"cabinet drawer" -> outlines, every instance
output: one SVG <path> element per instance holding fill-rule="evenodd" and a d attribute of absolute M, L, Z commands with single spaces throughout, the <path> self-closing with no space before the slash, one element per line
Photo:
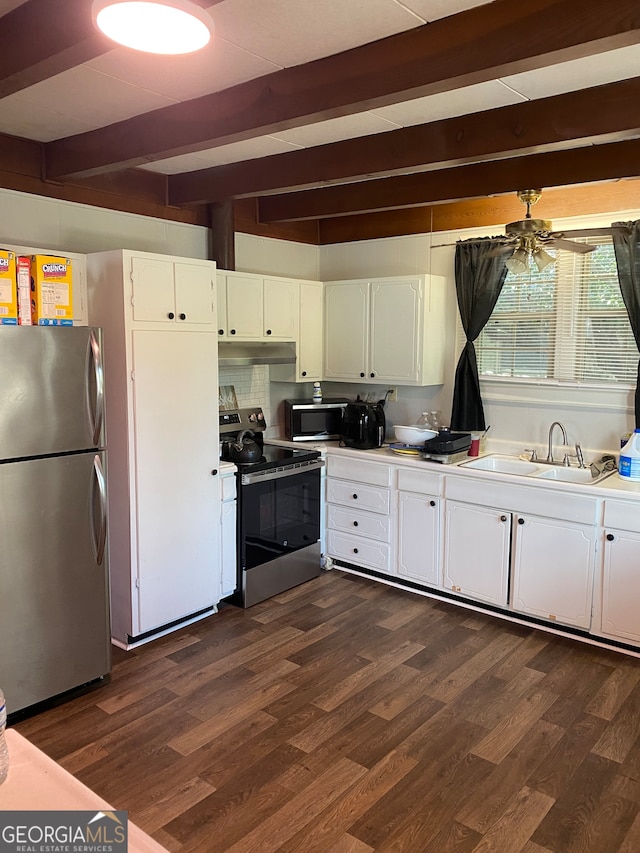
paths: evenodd
<path fill-rule="evenodd" d="M 390 508 L 390 493 L 388 489 L 376 488 L 360 483 L 328 478 L 327 483 L 327 502 L 336 503 L 388 515 Z"/>
<path fill-rule="evenodd" d="M 336 531 L 330 530 L 327 537 L 328 543 L 328 555 L 333 558 L 385 572 L 390 572 L 390 546 L 384 543 L 379 543 Z"/>
<path fill-rule="evenodd" d="M 640 515 L 637 502 L 627 502 L 606 500 L 604 504 L 604 526 L 640 533 Z"/>
<path fill-rule="evenodd" d="M 389 542 L 391 525 L 389 516 L 364 512 L 340 506 L 329 505 L 327 511 L 327 525 L 329 529 L 342 531 L 379 540 L 385 542 Z"/>
<path fill-rule="evenodd" d="M 392 475 L 392 466 L 369 461 L 352 459 L 347 457 L 329 454 L 327 461 L 327 475 L 361 483 L 390 487 Z"/>
<path fill-rule="evenodd" d="M 402 491 L 408 491 L 420 494 L 435 495 L 439 495 L 441 487 L 441 475 L 430 471 L 418 471 L 407 468 L 400 468 L 398 471 L 398 489 Z"/>

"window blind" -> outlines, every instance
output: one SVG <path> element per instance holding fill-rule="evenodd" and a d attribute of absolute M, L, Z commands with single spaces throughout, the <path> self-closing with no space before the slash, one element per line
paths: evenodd
<path fill-rule="evenodd" d="M 598 248 L 584 255 L 556 249 L 556 261 L 541 272 L 535 267 L 521 274 L 509 273 L 491 318 L 475 343 L 480 375 L 599 384 L 635 382 L 639 355 L 619 288 L 612 239 L 601 237 L 580 239 Z"/>

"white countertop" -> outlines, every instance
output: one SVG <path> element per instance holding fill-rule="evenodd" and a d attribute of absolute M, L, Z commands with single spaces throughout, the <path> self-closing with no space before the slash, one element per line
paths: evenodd
<path fill-rule="evenodd" d="M 5 733 L 10 759 L 8 776 L 4 783 L 0 784 L 0 810 L 52 811 L 65 810 L 88 810 L 115 811 L 114 807 L 110 805 L 21 735 L 15 729 L 9 728 Z M 166 849 L 135 825 L 128 821 L 128 853 L 169 853 Z"/>

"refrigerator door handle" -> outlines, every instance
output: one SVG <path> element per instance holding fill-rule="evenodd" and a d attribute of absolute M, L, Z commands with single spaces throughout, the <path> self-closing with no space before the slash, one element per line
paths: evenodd
<path fill-rule="evenodd" d="M 89 355 L 90 369 L 92 368 L 95 381 L 95 404 L 92 405 L 90 376 L 87 376 L 87 397 L 94 447 L 102 446 L 101 438 L 104 419 L 104 374 L 100 344 L 94 330 L 91 329 L 89 335 Z"/>
<path fill-rule="evenodd" d="M 99 454 L 94 455 L 93 471 L 97 488 L 91 488 L 90 493 L 90 514 L 93 538 L 94 554 L 97 565 L 102 565 L 104 558 L 107 535 L 107 529 L 106 488 L 104 472 L 101 459 Z M 96 490 L 99 498 L 99 523 L 96 525 L 96 511 L 95 513 Z"/>

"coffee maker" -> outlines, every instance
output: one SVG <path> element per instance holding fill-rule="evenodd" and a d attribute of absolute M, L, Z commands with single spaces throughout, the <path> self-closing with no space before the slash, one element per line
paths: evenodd
<path fill-rule="evenodd" d="M 363 401 L 358 397 L 356 401 L 347 403 L 343 411 L 342 428 L 342 442 L 345 446 L 360 449 L 371 449 L 381 447 L 384 441 L 386 424 L 384 412 L 384 401 L 372 402 Z"/>

